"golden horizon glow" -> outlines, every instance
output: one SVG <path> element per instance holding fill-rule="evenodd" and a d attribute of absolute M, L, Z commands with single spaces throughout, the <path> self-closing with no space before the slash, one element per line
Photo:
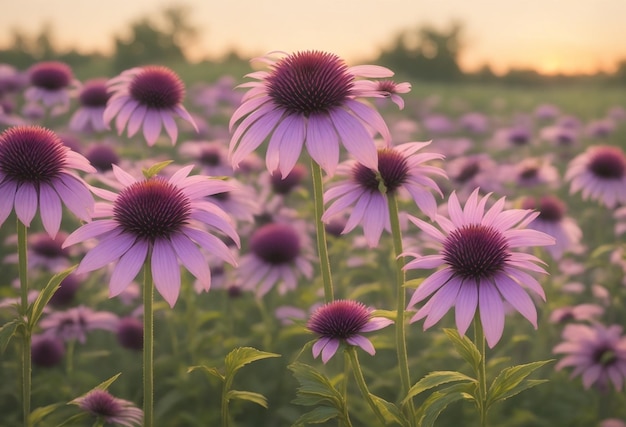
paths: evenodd
<path fill-rule="evenodd" d="M 459 0 L 442 0 L 435 2 L 414 0 L 319 0 L 313 5 L 291 0 L 274 0 L 270 3 L 247 0 L 214 1 L 186 0 L 180 3 L 189 7 L 191 24 L 201 29 L 198 40 L 187 48 L 191 61 L 207 58 L 216 59 L 233 50 L 245 58 L 260 55 L 272 50 L 292 51 L 310 49 L 326 50 L 338 54 L 351 63 L 375 59 L 378 51 L 390 45 L 398 32 L 429 25 L 445 31 L 454 20 L 463 23 L 462 40 L 464 44 L 459 61 L 465 71 L 474 71 L 487 64 L 499 75 L 512 68 L 534 69 L 545 74 L 589 74 L 600 71 L 614 72 L 617 62 L 626 58 L 626 45 L 623 41 L 623 18 L 626 14 L 626 0 L 573 0 L 567 3 L 533 0 L 514 5 L 493 0 L 476 0 L 470 3 Z M 53 2 L 46 0 L 25 0 L 4 6 L 0 19 L 0 46 L 5 47 L 10 43 L 12 31 L 16 29 L 28 34 L 38 34 L 47 24 L 52 28 L 55 45 L 63 49 L 75 48 L 83 52 L 99 51 L 111 54 L 114 44 L 114 37 L 126 34 L 131 24 L 147 16 L 155 18 L 164 8 L 173 6 L 172 0 L 109 0 L 106 4 L 76 0 Z"/>

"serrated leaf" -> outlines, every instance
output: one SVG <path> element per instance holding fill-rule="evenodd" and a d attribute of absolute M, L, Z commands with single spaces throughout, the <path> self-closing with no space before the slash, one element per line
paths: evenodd
<path fill-rule="evenodd" d="M 37 324 L 42 314 L 45 307 L 65 278 L 74 271 L 77 266 L 75 265 L 53 276 L 40 293 L 28 310 L 28 327 L 31 332 Z"/>
<path fill-rule="evenodd" d="M 433 392 L 420 407 L 420 427 L 432 427 L 438 417 L 449 404 L 462 400 L 475 400 L 471 393 L 472 384 L 462 383 L 464 384 L 456 384 L 446 388 Z"/>
<path fill-rule="evenodd" d="M 505 368 L 500 373 L 494 380 L 488 390 L 487 404 L 490 405 L 498 401 L 513 396 L 509 393 L 513 391 L 520 385 L 520 383 L 535 371 L 548 363 L 554 361 L 552 360 L 539 361 L 521 365 Z M 513 394 L 519 393 L 524 390 L 520 390 Z"/>
<path fill-rule="evenodd" d="M 499 401 L 505 400 L 533 387 L 548 382 L 548 380 L 544 379 L 533 380 L 529 379 L 525 379 L 515 387 L 507 392 L 500 396 L 498 400 Z M 495 401 L 491 403 L 496 403 Z"/>
<path fill-rule="evenodd" d="M 11 321 L 4 324 L 0 329 L 0 354 L 4 353 L 8 344 L 13 336 L 14 336 L 21 321 L 19 320 L 15 319 Z"/>
<path fill-rule="evenodd" d="M 458 381 L 476 383 L 477 381 L 473 378 L 459 372 L 453 371 L 436 371 L 427 374 L 414 385 L 409 390 L 406 397 L 402 402 L 402 405 L 406 404 L 410 399 L 425 391 L 438 386 L 441 385 L 452 382 L 460 382 Z"/>
<path fill-rule="evenodd" d="M 190 367 L 187 369 L 187 373 L 190 373 L 196 370 L 201 370 L 208 374 L 217 378 L 221 380 L 222 381 L 226 380 L 225 379 L 224 375 L 220 373 L 218 369 L 213 367 L 209 367 L 202 365 L 198 365 L 200 366 L 194 366 Z"/>
<path fill-rule="evenodd" d="M 319 424 L 327 421 L 334 418 L 342 415 L 342 413 L 336 408 L 328 406 L 321 406 L 316 408 L 311 411 L 306 413 L 301 416 L 294 422 L 293 426 L 303 426 L 307 424 Z"/>
<path fill-rule="evenodd" d="M 142 172 L 145 178 L 149 179 L 154 176 L 156 175 L 163 169 L 173 162 L 173 160 L 167 160 L 169 161 L 165 161 L 157 163 L 153 165 L 149 168 L 148 169 L 142 168 Z"/>
<path fill-rule="evenodd" d="M 443 331 L 453 344 L 460 356 L 470 364 L 475 372 L 478 372 L 482 358 L 479 350 L 471 340 L 465 336 L 461 336 L 456 329 L 444 328 Z"/>
<path fill-rule="evenodd" d="M 252 392 L 248 391 L 229 390 L 226 397 L 229 401 L 233 399 L 250 401 L 255 403 L 265 408 L 269 407 L 268 406 L 266 397 L 259 393 Z"/>
<path fill-rule="evenodd" d="M 396 405 L 381 398 L 380 397 L 370 393 L 370 396 L 380 411 L 387 424 L 395 422 L 399 424 L 404 427 L 408 427 L 410 425 L 409 422 Z"/>
<path fill-rule="evenodd" d="M 281 357 L 279 354 L 261 351 L 251 347 L 240 347 L 233 350 L 227 355 L 225 359 L 226 377 L 231 377 L 240 369 L 244 366 L 255 361 L 268 358 Z"/>
<path fill-rule="evenodd" d="M 343 397 L 326 376 L 320 373 L 310 366 L 302 363 L 297 362 L 288 366 L 300 384 L 300 386 L 297 391 L 298 396 L 297 403 L 304 405 L 314 405 L 319 403 L 324 400 L 329 401 L 335 408 L 342 408 Z M 309 401 L 312 403 L 305 403 Z"/>
<path fill-rule="evenodd" d="M 57 403 L 49 405 L 43 407 L 39 407 L 34 410 L 30 413 L 28 418 L 29 420 L 29 425 L 38 425 L 42 419 L 53 412 L 59 407 L 64 405 L 60 403 Z"/>

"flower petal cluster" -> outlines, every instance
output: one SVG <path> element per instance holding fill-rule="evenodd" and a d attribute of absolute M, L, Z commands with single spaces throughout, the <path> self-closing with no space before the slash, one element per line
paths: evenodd
<path fill-rule="evenodd" d="M 432 327 L 455 305 L 456 325 L 461 335 L 465 334 L 478 309 L 488 346 L 494 347 L 503 334 L 505 314 L 504 300 L 537 328 L 537 313 L 533 301 L 526 291 L 530 290 L 545 300 L 545 294 L 539 282 L 524 270 L 545 274 L 545 270 L 538 265 L 543 262 L 535 256 L 515 249 L 554 244 L 554 238 L 542 232 L 525 228 L 538 214 L 529 210 L 519 209 L 504 210 L 505 198 L 501 198 L 485 211 L 490 194 L 479 199 L 477 188 L 462 208 L 455 193 L 451 194 L 448 205 L 449 218 L 440 215 L 435 218 L 442 230 L 415 217 L 408 217 L 413 223 L 442 246 L 441 252 L 433 255 L 410 254 L 416 258 L 406 264 L 405 269 L 439 269 L 421 283 L 410 299 L 409 307 L 428 299 L 412 318 L 411 323 L 425 318 L 424 329 Z"/>

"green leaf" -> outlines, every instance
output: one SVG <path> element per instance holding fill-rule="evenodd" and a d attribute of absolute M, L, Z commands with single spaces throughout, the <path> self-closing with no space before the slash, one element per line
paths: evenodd
<path fill-rule="evenodd" d="M 226 380 L 225 379 L 224 375 L 220 373 L 218 369 L 213 367 L 209 367 L 202 365 L 198 366 L 193 366 L 188 368 L 187 373 L 190 373 L 196 370 L 202 370 L 206 373 L 219 379 L 222 381 Z"/>
<path fill-rule="evenodd" d="M 60 427 L 71 426 L 81 425 L 82 424 L 78 422 L 85 420 L 92 415 L 85 411 L 70 417 L 56 427 Z"/>
<path fill-rule="evenodd" d="M 226 396 L 227 400 L 235 399 L 248 401 L 253 402 L 265 408 L 269 407 L 268 406 L 266 397 L 259 393 L 252 392 L 248 391 L 230 390 Z"/>
<path fill-rule="evenodd" d="M 478 372 L 482 358 L 480 352 L 471 340 L 465 336 L 461 336 L 456 329 L 444 328 L 444 332 L 453 344 L 460 356 L 470 364 L 475 372 Z"/>
<path fill-rule="evenodd" d="M 403 285 L 403 287 L 415 289 L 426 279 L 424 278 L 419 278 L 415 279 L 407 280 Z"/>
<path fill-rule="evenodd" d="M 226 377 L 232 377 L 239 369 L 248 364 L 255 361 L 268 358 L 280 357 L 282 355 L 261 351 L 251 347 L 241 347 L 233 350 L 227 355 L 225 359 Z"/>
<path fill-rule="evenodd" d="M 319 406 L 311 411 L 306 413 L 301 416 L 294 422 L 293 426 L 303 426 L 307 424 L 319 424 L 327 421 L 331 419 L 343 415 L 337 408 L 326 406 Z"/>
<path fill-rule="evenodd" d="M 0 354 L 4 353 L 11 339 L 16 333 L 16 331 L 22 320 L 15 319 L 6 323 L 0 328 Z"/>
<path fill-rule="evenodd" d="M 555 360 L 551 360 L 539 361 L 521 365 L 505 368 L 500 373 L 493 381 L 488 391 L 487 404 L 489 405 L 517 394 L 525 389 L 531 387 L 524 387 L 518 389 L 519 384 L 531 374 L 538 369 Z M 533 384 L 533 386 L 538 384 Z"/>
<path fill-rule="evenodd" d="M 60 403 L 56 403 L 46 406 L 37 408 L 30 413 L 28 419 L 29 417 L 29 424 L 34 426 L 39 424 L 43 418 L 55 411 L 59 407 L 64 405 Z"/>
<path fill-rule="evenodd" d="M 469 382 L 476 383 L 477 381 L 473 378 L 459 372 L 453 371 L 435 371 L 428 374 L 418 381 L 415 385 L 411 387 L 406 397 L 402 402 L 402 405 L 406 404 L 410 399 L 427 390 L 440 385 L 452 382 Z"/>
<path fill-rule="evenodd" d="M 65 278 L 74 271 L 77 266 L 73 266 L 53 276 L 38 296 L 32 305 L 28 308 L 28 327 L 31 332 L 37 324 L 42 314 L 45 307 Z"/>
<path fill-rule="evenodd" d="M 433 392 L 426 400 L 420 408 L 419 415 L 421 427 L 432 427 L 437 418 L 446 408 L 450 404 L 460 400 L 474 400 L 474 397 L 470 394 L 472 391 L 473 385 L 465 383 L 460 384 L 456 384 L 446 388 Z"/>
<path fill-rule="evenodd" d="M 169 161 L 165 161 L 157 163 L 153 165 L 149 168 L 148 169 L 142 168 L 142 172 L 146 179 L 149 179 L 158 174 L 160 171 L 173 162 L 173 160 L 167 160 Z"/>
<path fill-rule="evenodd" d="M 499 397 L 498 401 L 504 400 L 514 396 L 521 392 L 534 387 L 541 384 L 548 382 L 548 380 L 544 379 L 534 380 L 528 379 L 523 380 L 523 381 L 513 388 Z"/>
<path fill-rule="evenodd" d="M 288 366 L 300 384 L 300 386 L 297 391 L 297 397 L 294 403 L 307 406 L 311 406 L 319 404 L 323 402 L 329 402 L 334 408 L 343 409 L 343 397 L 327 377 L 316 371 L 312 366 L 297 362 Z"/>
<path fill-rule="evenodd" d="M 395 422 L 399 424 L 404 427 L 408 427 L 410 425 L 409 422 L 396 405 L 381 398 L 371 393 L 369 394 L 373 401 L 379 409 L 385 420 L 387 424 Z"/>
<path fill-rule="evenodd" d="M 104 381 L 95 387 L 94 388 L 94 389 L 107 390 L 110 385 L 121 375 L 121 372 Z"/>

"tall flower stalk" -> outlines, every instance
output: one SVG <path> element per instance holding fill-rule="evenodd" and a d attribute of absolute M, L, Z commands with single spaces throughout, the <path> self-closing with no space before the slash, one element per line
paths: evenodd
<path fill-rule="evenodd" d="M 29 420 L 31 401 L 31 378 L 32 372 L 31 343 L 31 330 L 24 324 L 22 340 L 22 357 L 21 366 L 22 388 L 22 399 L 24 426 L 29 426 Z M 19 313 L 22 318 L 26 319 L 28 307 L 28 280 L 27 257 L 27 228 L 18 218 L 16 222 L 18 241 L 18 264 L 20 287 L 20 306 Z"/>
<path fill-rule="evenodd" d="M 145 261 L 144 268 L 143 299 L 144 310 L 143 319 L 143 327 L 144 331 L 143 342 L 143 393 L 144 399 L 143 403 L 144 421 L 144 426 L 153 426 L 154 377 L 153 359 L 154 349 L 154 334 L 153 330 L 154 326 L 153 315 L 153 298 L 154 294 L 152 273 L 150 257 L 148 256 Z"/>
<path fill-rule="evenodd" d="M 334 300 L 334 291 L 331 273 L 330 263 L 328 253 L 327 240 L 325 227 L 322 218 L 324 212 L 323 199 L 323 187 L 321 167 L 311 158 L 311 167 L 313 184 L 314 196 L 315 219 L 318 254 L 320 264 L 320 268 L 323 282 L 325 302 L 330 302 Z"/>

